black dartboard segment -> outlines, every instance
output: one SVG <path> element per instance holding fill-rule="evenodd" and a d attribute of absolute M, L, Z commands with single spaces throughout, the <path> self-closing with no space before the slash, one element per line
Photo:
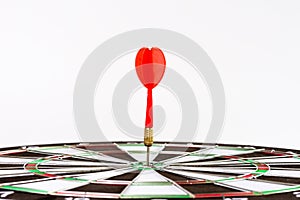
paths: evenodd
<path fill-rule="evenodd" d="M 143 143 L 129 142 L 117 143 L 91 143 L 46 145 L 27 147 L 0 149 L 0 199 L 63 199 L 68 200 L 85 199 L 137 199 L 141 198 L 152 199 L 180 199 L 184 198 L 199 199 L 253 200 L 266 199 L 300 199 L 300 164 L 299 151 L 283 149 L 229 145 L 170 143 L 163 142 L 154 144 L 151 148 L 150 158 L 151 162 L 151 167 L 145 165 L 146 155 L 146 148 Z"/>

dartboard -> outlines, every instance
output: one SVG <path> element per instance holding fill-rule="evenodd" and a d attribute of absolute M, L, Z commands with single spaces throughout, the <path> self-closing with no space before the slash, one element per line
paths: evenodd
<path fill-rule="evenodd" d="M 1 149 L 0 156 L 0 199 L 46 199 L 69 200 L 110 199 L 177 199 L 181 198 L 202 199 L 250 200 L 261 199 L 298 199 L 300 195 L 300 166 L 299 151 L 283 149 L 233 145 L 162 142 L 156 143 L 151 147 L 150 165 L 145 165 L 146 149 L 143 143 L 135 142 L 107 142 L 103 143 L 84 143 L 29 146 Z"/>

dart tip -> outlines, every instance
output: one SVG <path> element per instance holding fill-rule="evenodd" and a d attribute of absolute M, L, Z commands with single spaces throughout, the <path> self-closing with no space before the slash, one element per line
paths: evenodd
<path fill-rule="evenodd" d="M 147 155 L 145 156 L 147 156 L 146 160 L 146 164 L 149 168 L 150 166 L 150 161 L 149 163 L 150 158 L 149 160 L 150 156 L 150 148 L 151 147 L 147 146 Z"/>

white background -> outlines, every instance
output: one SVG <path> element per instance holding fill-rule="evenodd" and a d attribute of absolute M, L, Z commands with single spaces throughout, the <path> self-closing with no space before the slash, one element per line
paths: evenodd
<path fill-rule="evenodd" d="M 299 77 L 300 73 L 300 2 L 287 0 L 277 1 L 250 0 L 246 1 L 217 1 L 213 0 L 201 1 L 197 0 L 191 1 L 160 0 L 144 1 L 135 0 L 105 1 L 75 0 L 27 1 L 1 0 L 0 6 L 0 146 L 5 146 L 79 141 L 74 122 L 72 102 L 74 85 L 78 73 L 83 62 L 92 51 L 104 41 L 117 34 L 134 29 L 154 27 L 173 30 L 186 35 L 202 46 L 214 62 L 223 80 L 227 102 L 227 110 L 224 128 L 219 142 L 226 143 L 246 144 L 298 148 L 300 129 L 299 123 L 300 111 Z M 131 105 L 131 114 L 135 112 Z"/>

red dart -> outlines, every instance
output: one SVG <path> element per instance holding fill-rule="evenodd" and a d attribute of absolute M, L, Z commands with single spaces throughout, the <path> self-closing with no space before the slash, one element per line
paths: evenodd
<path fill-rule="evenodd" d="M 165 71 L 166 65 L 165 57 L 162 51 L 158 48 L 154 47 L 150 49 L 144 47 L 139 50 L 136 56 L 135 65 L 137 74 L 140 80 L 144 86 L 148 89 L 147 96 L 147 103 L 146 114 L 145 127 L 144 144 L 148 147 L 152 146 L 153 142 L 153 111 L 152 107 L 153 103 L 152 96 L 152 89 L 158 85 L 161 80 L 163 76 Z M 149 166 L 149 152 L 147 162 Z M 147 150 L 149 151 L 149 147 Z"/>

